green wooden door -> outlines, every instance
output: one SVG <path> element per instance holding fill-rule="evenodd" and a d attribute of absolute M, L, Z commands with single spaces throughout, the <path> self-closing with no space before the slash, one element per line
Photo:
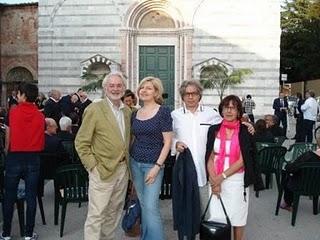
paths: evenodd
<path fill-rule="evenodd" d="M 162 82 L 164 89 L 164 95 L 165 105 L 169 106 L 173 111 L 174 107 L 174 81 L 175 83 L 174 74 L 174 46 L 139 46 L 139 82 L 145 77 L 150 76 L 154 76 L 160 78 Z"/>

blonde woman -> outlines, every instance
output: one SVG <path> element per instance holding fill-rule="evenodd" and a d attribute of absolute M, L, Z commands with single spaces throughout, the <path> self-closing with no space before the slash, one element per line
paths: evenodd
<path fill-rule="evenodd" d="M 163 87 L 160 79 L 152 77 L 146 77 L 140 83 L 137 92 L 140 100 L 144 105 L 132 115 L 132 131 L 134 139 L 130 152 L 131 158 L 130 164 L 133 180 L 141 206 L 142 212 L 142 232 L 141 239 L 146 240 L 161 240 L 165 239 L 159 207 L 159 196 L 163 175 L 163 170 L 164 162 L 169 152 L 172 139 L 172 120 L 169 108 L 162 106 L 163 100 L 162 95 L 163 91 Z"/>

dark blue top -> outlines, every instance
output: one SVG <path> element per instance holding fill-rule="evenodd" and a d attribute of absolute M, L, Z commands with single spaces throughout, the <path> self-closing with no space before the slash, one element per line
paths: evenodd
<path fill-rule="evenodd" d="M 145 120 L 140 120 L 136 118 L 136 112 L 132 114 L 132 125 L 131 129 L 134 136 L 134 141 L 131 149 L 130 154 L 136 161 L 146 163 L 155 163 L 159 156 L 163 147 L 163 132 L 168 132 L 172 131 L 172 120 L 169 108 L 165 106 L 160 106 L 158 111 L 152 118 Z"/>

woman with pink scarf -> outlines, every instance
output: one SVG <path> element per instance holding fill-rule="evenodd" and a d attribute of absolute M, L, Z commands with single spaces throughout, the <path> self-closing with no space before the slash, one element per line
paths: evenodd
<path fill-rule="evenodd" d="M 209 220 L 225 222 L 225 216 L 218 197 L 222 198 L 224 204 L 234 230 L 234 240 L 244 240 L 244 228 L 247 221 L 249 198 L 249 194 L 248 185 L 255 184 L 257 188 L 254 190 L 261 190 L 263 187 L 261 177 L 258 170 L 256 169 L 255 158 L 256 149 L 253 136 L 248 132 L 248 128 L 240 122 L 242 115 L 242 106 L 241 101 L 236 95 L 229 95 L 223 99 L 219 106 L 219 111 L 223 118 L 223 120 L 221 124 L 211 126 L 208 132 L 207 151 L 206 150 L 207 169 L 209 176 L 209 182 L 211 186 L 210 191 L 214 194 L 210 203 L 209 211 L 210 215 Z"/>

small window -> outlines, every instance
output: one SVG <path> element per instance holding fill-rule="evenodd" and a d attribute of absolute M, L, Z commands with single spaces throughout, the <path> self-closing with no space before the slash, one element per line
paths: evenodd
<path fill-rule="evenodd" d="M 88 68 L 87 72 L 91 74 L 93 74 L 98 76 L 103 75 L 105 75 L 110 72 L 110 70 L 109 66 L 104 63 L 94 63 L 92 64 L 91 64 Z"/>

